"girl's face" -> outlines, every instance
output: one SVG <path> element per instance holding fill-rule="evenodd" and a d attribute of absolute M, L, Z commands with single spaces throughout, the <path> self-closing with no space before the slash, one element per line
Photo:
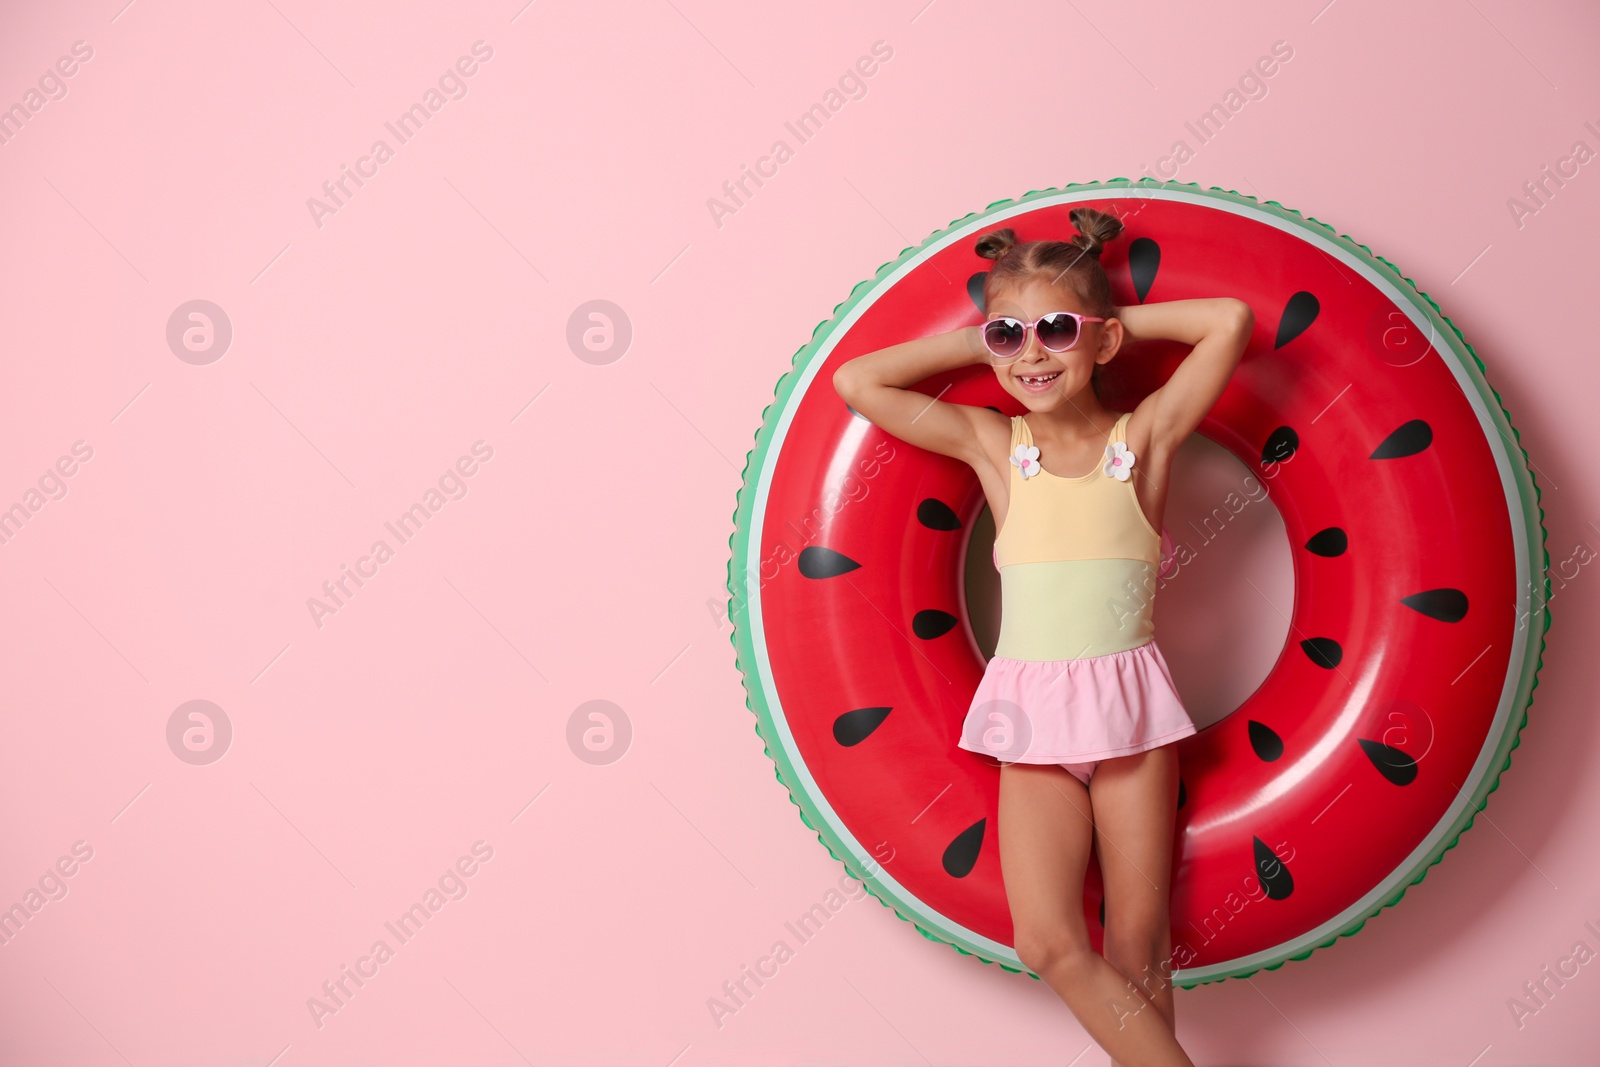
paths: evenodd
<path fill-rule="evenodd" d="M 1011 360 L 997 360 L 991 353 L 988 357 L 1003 388 L 1033 411 L 1047 411 L 1077 400 L 1082 392 L 1089 389 L 1094 367 L 1113 358 L 1120 330 L 1106 331 L 1112 323 L 1084 322 L 1077 343 L 1066 352 L 1052 352 L 1040 344 L 1035 330 L 1028 330 L 1024 351 Z M 1093 314 L 1067 285 L 1051 285 L 1045 277 L 1037 275 L 1004 287 L 996 293 L 989 307 L 987 318 L 1013 317 L 1030 323 L 1051 312 L 1064 311 Z"/>

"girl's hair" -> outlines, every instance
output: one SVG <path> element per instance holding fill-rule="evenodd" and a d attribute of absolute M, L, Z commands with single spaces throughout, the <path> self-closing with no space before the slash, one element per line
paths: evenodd
<path fill-rule="evenodd" d="M 1080 207 L 1070 210 L 1069 217 L 1078 232 L 1069 240 L 1038 240 L 1019 243 L 1013 230 L 1006 227 L 978 238 L 975 249 L 979 256 L 996 261 L 984 280 L 983 291 L 985 310 L 1001 287 L 1041 275 L 1053 284 L 1065 284 L 1077 295 L 1091 315 L 1111 317 L 1116 307 L 1109 279 L 1099 261 L 1104 245 L 1122 233 L 1124 224 L 1116 216 L 1093 209 Z M 1098 396 L 1100 368 L 1096 365 L 1090 383 Z"/>

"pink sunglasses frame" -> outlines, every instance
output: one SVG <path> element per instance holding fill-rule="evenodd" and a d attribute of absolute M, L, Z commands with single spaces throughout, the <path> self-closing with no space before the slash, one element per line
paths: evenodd
<path fill-rule="evenodd" d="M 1107 318 L 1083 315 L 1067 311 L 1055 311 L 1043 314 L 1032 322 L 1025 322 L 1013 316 L 1003 316 L 987 319 L 980 325 L 980 336 L 985 347 L 995 359 L 1009 362 L 1020 357 L 1028 349 L 1027 339 L 1031 331 L 1037 339 L 1037 324 L 1045 318 L 1057 315 L 1067 315 L 1076 320 L 1077 330 L 1072 342 L 1063 348 L 1054 349 L 1039 338 L 1040 345 L 1047 351 L 1057 354 L 1069 351 L 1076 346 L 1082 335 L 1082 325 L 1086 322 L 1106 322 Z M 1023 328 L 1022 347 L 1013 355 L 1003 355 L 995 351 L 988 341 L 986 328 L 989 323 L 1007 321 L 1020 322 Z"/>

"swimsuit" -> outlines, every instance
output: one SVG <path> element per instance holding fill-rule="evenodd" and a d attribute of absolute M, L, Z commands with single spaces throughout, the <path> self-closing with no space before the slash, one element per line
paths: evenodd
<path fill-rule="evenodd" d="M 1131 412 L 1122 414 L 1108 437 L 1107 459 L 1082 477 L 1061 477 L 1042 469 L 1035 457 L 1027 469 L 1011 463 L 1009 511 L 995 542 L 994 559 L 1001 576 L 1002 622 L 996 646 L 964 720 L 959 747 L 1009 763 L 1060 764 L 1087 785 L 1099 760 L 1129 755 L 1165 745 L 1198 732 L 1180 698 L 1154 638 L 1153 597 L 1162 556 L 1161 535 L 1150 524 L 1137 499 L 1134 479 L 1110 475 L 1112 446 L 1122 441 Z M 1023 416 L 1011 417 L 1013 457 L 1020 446 L 1034 446 L 1031 432 Z"/>

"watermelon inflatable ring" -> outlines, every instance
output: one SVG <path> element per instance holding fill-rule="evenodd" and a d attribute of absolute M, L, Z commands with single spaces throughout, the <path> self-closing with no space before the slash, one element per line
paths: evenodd
<path fill-rule="evenodd" d="M 1023 240 L 1070 236 L 1069 209 L 1082 204 L 1120 215 L 1127 228 L 1102 257 L 1120 305 L 1227 294 L 1256 310 L 1256 332 L 1231 383 L 1199 430 L 1256 471 L 1268 471 L 1293 555 L 1295 590 L 1289 636 L 1268 677 L 1236 711 L 1178 743 L 1181 777 L 1172 898 L 1172 982 L 1185 988 L 1278 967 L 1355 932 L 1427 874 L 1472 823 L 1508 766 L 1535 687 L 1550 614 L 1543 514 L 1525 453 L 1476 356 L 1435 304 L 1389 263 L 1325 225 L 1274 203 L 1189 184 L 1119 179 L 1030 193 L 958 220 L 862 282 L 795 355 L 749 452 L 737 503 L 729 573 L 731 636 L 760 738 L 807 826 L 867 889 L 930 939 L 1020 973 L 1000 868 L 996 828 L 999 769 L 957 746 L 964 715 L 985 665 L 964 602 L 964 561 L 984 496 L 971 468 L 878 431 L 836 396 L 831 372 L 853 356 L 982 319 L 977 236 L 1007 225 Z M 1187 349 L 1174 345 L 1106 365 L 1106 404 L 1127 411 L 1168 375 Z M 1021 414 L 984 364 L 921 382 L 927 395 Z M 1102 946 L 1099 868 L 1091 858 L 1083 903 L 1092 941 Z"/>

